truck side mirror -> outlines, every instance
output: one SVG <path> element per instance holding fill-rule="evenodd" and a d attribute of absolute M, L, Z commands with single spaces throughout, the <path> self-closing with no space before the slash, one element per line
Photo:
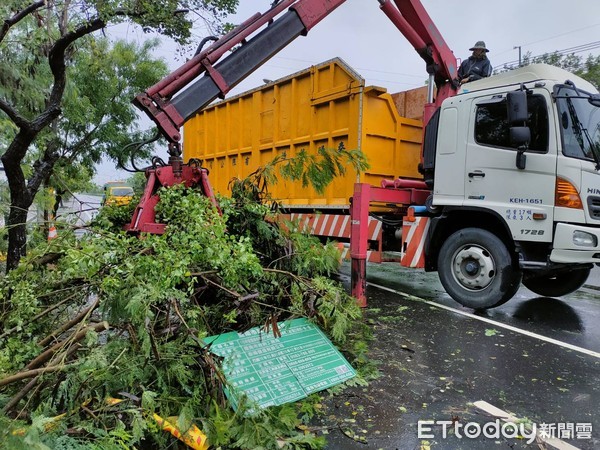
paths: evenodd
<path fill-rule="evenodd" d="M 599 107 L 600 107 L 600 94 L 592 94 L 588 100 L 589 103 L 594 106 Z"/>
<path fill-rule="evenodd" d="M 530 128 L 525 125 L 528 117 L 527 93 L 523 90 L 507 92 L 507 110 L 508 120 L 510 125 L 509 136 L 510 143 L 513 148 L 517 148 L 516 167 L 520 170 L 524 170 L 526 166 L 526 157 L 525 153 L 531 138 Z"/>
<path fill-rule="evenodd" d="M 517 148 L 516 167 L 520 170 L 524 170 L 526 167 L 526 158 L 525 151 L 527 148 L 531 138 L 531 132 L 529 127 L 523 126 L 514 126 L 510 127 L 509 136 L 510 142 L 513 147 Z"/>
<path fill-rule="evenodd" d="M 529 127 L 525 126 L 512 126 L 509 130 L 509 140 L 512 147 L 514 148 L 527 147 L 531 139 L 531 132 Z"/>
<path fill-rule="evenodd" d="M 527 95 L 525 91 L 513 91 L 507 93 L 507 102 L 508 118 L 510 125 L 523 125 L 528 118 Z"/>

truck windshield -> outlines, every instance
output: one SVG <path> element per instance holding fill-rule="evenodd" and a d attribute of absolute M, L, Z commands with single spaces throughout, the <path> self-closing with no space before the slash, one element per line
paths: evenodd
<path fill-rule="evenodd" d="M 134 192 L 132 188 L 130 187 L 120 187 L 116 188 L 112 188 L 110 194 L 113 196 L 133 196 Z"/>
<path fill-rule="evenodd" d="M 592 104 L 592 96 L 571 86 L 559 86 L 555 92 L 555 96 L 560 117 L 563 152 L 565 156 L 581 159 L 591 160 L 596 163 L 596 167 L 600 168 L 600 108 Z"/>

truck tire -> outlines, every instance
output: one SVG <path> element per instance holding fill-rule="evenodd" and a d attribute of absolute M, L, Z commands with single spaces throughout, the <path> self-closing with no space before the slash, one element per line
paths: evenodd
<path fill-rule="evenodd" d="M 495 235 L 488 231 L 476 228 L 467 228 L 458 231 L 448 237 L 442 246 L 438 258 L 438 273 L 440 280 L 446 291 L 451 297 L 463 306 L 481 310 L 499 306 L 512 298 L 519 288 L 522 274 L 520 270 L 513 265 L 511 257 L 505 244 Z"/>
<path fill-rule="evenodd" d="M 591 269 L 589 268 L 584 268 L 552 275 L 538 276 L 525 276 L 523 280 L 523 285 L 536 294 L 547 297 L 560 297 L 571 293 L 579 289 L 588 279 Z"/>

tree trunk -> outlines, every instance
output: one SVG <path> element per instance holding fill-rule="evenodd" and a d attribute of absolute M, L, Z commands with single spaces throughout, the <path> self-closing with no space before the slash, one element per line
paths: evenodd
<path fill-rule="evenodd" d="M 27 217 L 29 208 L 33 202 L 29 201 L 23 201 L 24 199 L 17 199 L 13 198 L 11 201 L 11 207 L 8 219 L 8 249 L 6 265 L 6 270 L 7 274 L 11 270 L 17 267 L 21 258 L 26 255 L 27 233 Z"/>
<path fill-rule="evenodd" d="M 8 247 L 6 267 L 6 273 L 17 267 L 22 256 L 26 255 L 26 244 L 27 240 L 26 225 L 28 211 L 33 201 L 33 197 L 27 187 L 26 180 L 20 164 L 24 157 L 27 149 L 33 140 L 35 135 L 30 129 L 21 129 L 9 146 L 1 158 L 4 166 L 10 192 L 10 209 L 7 226 L 8 230 Z"/>
<path fill-rule="evenodd" d="M 50 194 L 51 185 L 50 187 L 50 173 L 46 178 L 43 183 L 43 189 L 45 192 L 45 200 L 43 204 L 43 222 L 40 227 L 43 235 L 48 236 L 51 223 L 55 221 L 57 207 L 55 208 L 56 200 L 50 207 L 48 197 Z"/>
<path fill-rule="evenodd" d="M 46 151 L 33 165 L 33 173 L 28 182 L 21 167 L 22 162 L 28 149 L 39 133 L 38 128 L 22 127 L 1 158 L 4 166 L 10 192 L 11 204 L 7 227 L 9 231 L 8 236 L 9 240 L 6 268 L 7 273 L 18 266 L 21 257 L 26 254 L 27 232 L 26 223 L 28 210 L 31 206 L 43 180 L 47 179 L 59 157 L 57 153 Z M 52 120 L 52 114 L 43 116 L 48 120 Z M 61 111 L 54 108 L 54 117 Z"/>

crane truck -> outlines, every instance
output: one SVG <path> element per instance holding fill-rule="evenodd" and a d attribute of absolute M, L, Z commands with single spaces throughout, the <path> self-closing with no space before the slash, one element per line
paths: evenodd
<path fill-rule="evenodd" d="M 356 182 L 350 206 L 352 293 L 364 305 L 370 209 L 373 204 L 392 206 L 402 221 L 402 265 L 436 271 L 444 288 L 459 304 L 476 309 L 494 308 L 511 299 L 522 284 L 541 296 L 563 296 L 583 286 L 594 264 L 600 263 L 600 94 L 590 83 L 566 71 L 546 65 L 531 65 L 460 86 L 456 80 L 456 59 L 419 0 L 378 0 L 380 8 L 424 60 L 429 78 L 427 100 L 423 113 L 423 133 L 419 171 L 421 179 L 383 180 L 381 186 Z M 191 161 L 184 165 L 181 148 L 181 126 L 209 104 L 226 93 L 295 38 L 307 33 L 345 0 L 279 0 L 264 14 L 257 13 L 221 38 L 206 38 L 193 58 L 133 101 L 152 119 L 169 144 L 169 164 L 158 163 L 147 172 L 148 184 L 128 227 L 131 232 L 163 233 L 165 227 L 155 221 L 154 207 L 159 200 L 157 188 L 178 183 L 199 187 L 217 205 L 206 169 Z"/>

